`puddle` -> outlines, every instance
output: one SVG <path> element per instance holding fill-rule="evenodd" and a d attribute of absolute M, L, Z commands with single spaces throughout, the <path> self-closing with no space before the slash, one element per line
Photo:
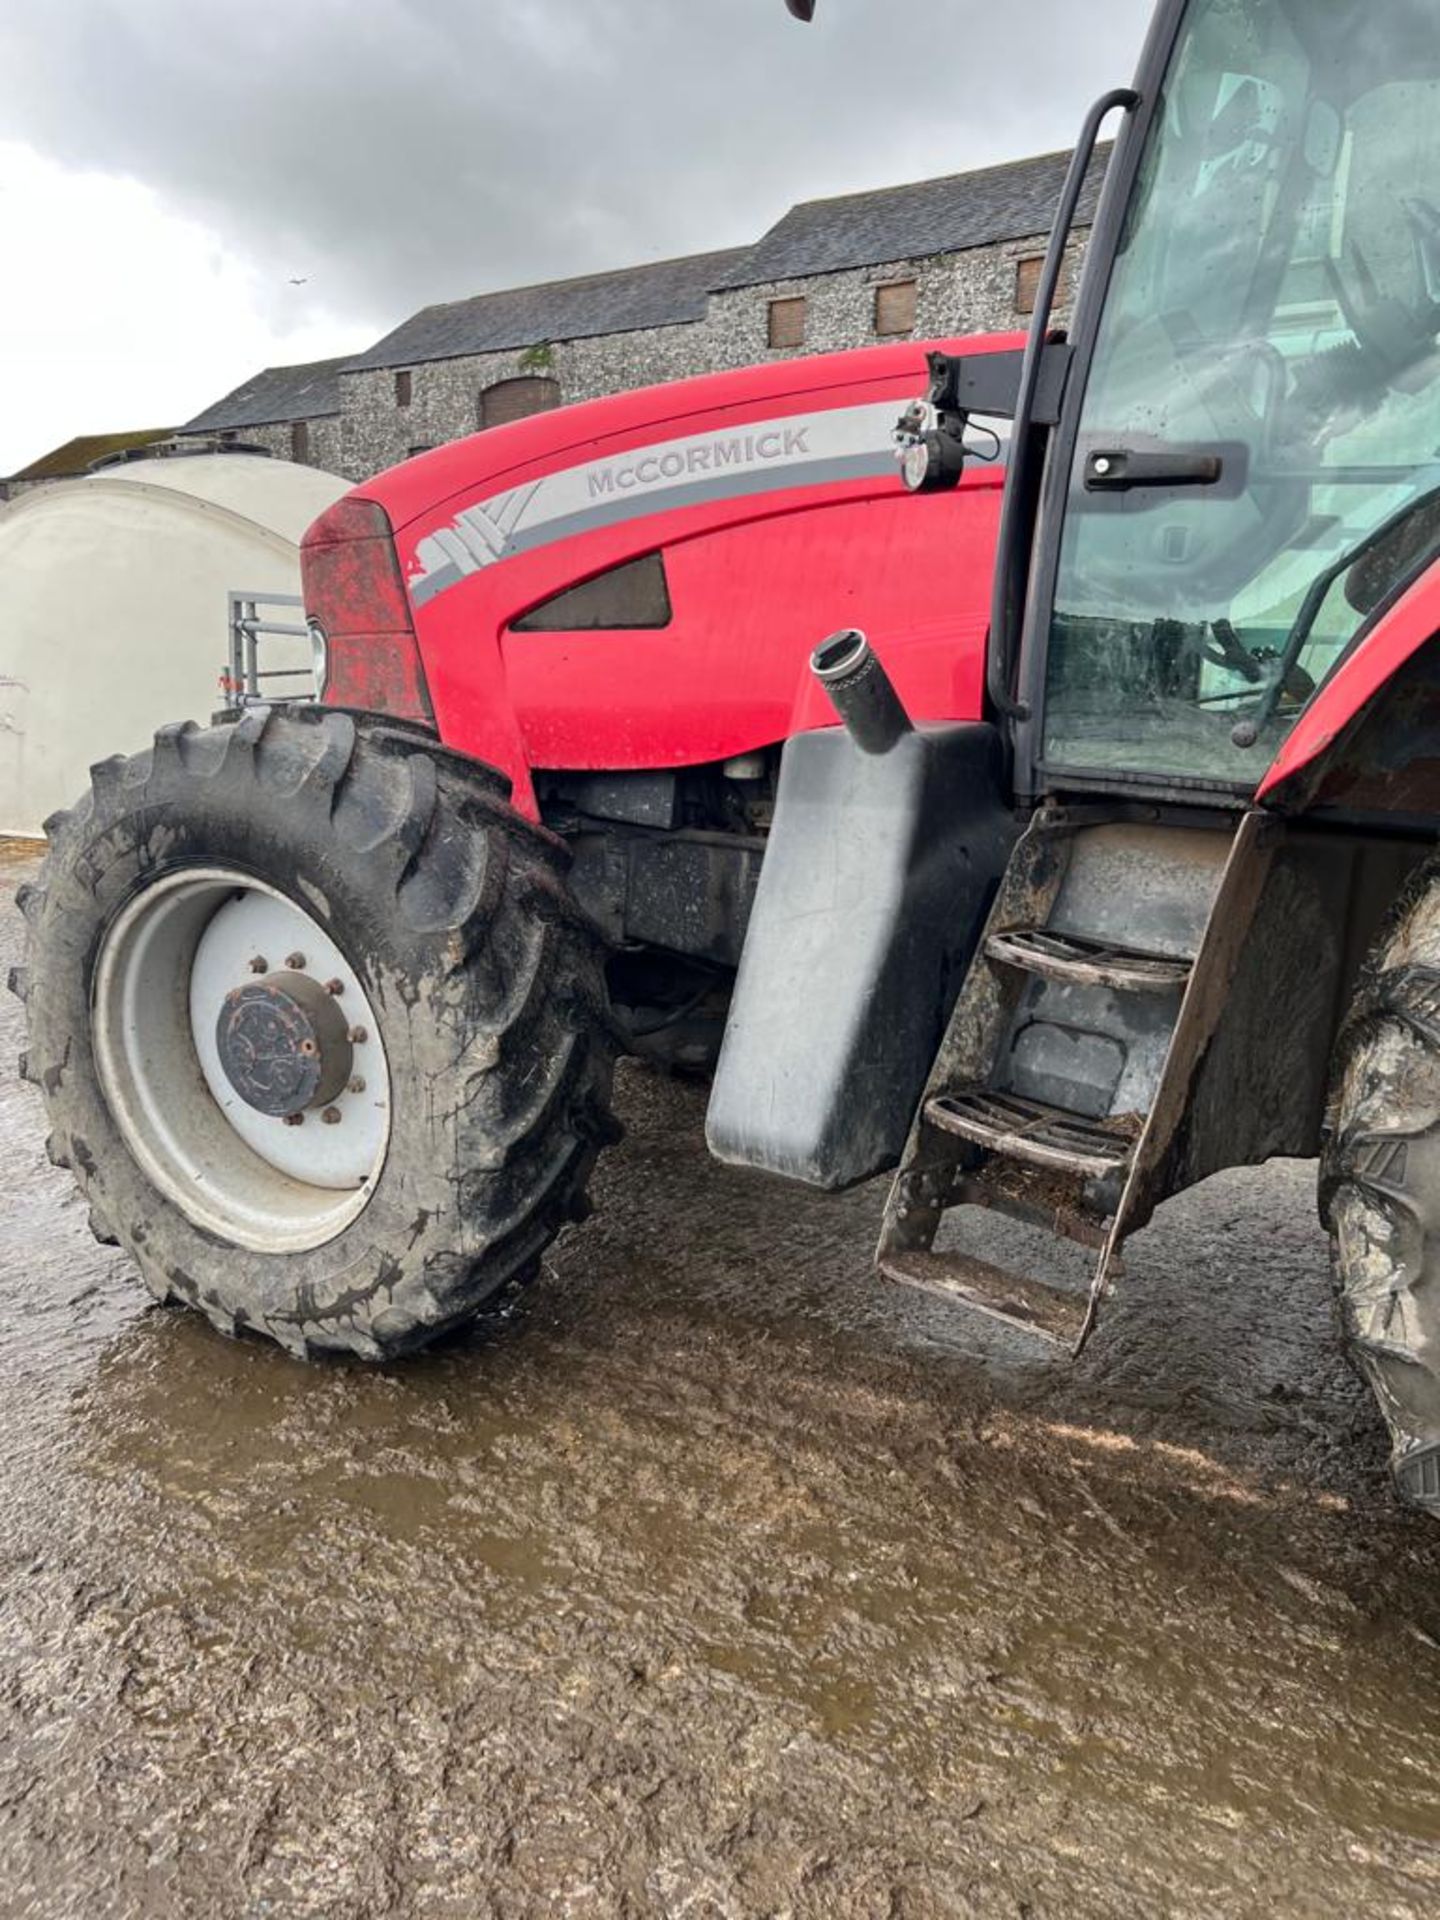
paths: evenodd
<path fill-rule="evenodd" d="M 32 1092 L 10 1081 L 0 1090 L 0 1567 L 0 1855 L 10 1912 L 42 1914 L 826 1915 L 1432 1914 L 1440 1902 L 1440 1533 L 1389 1503 L 1378 1422 L 1331 1348 L 1323 1245 L 1300 1166 L 1229 1175 L 1161 1211 L 1080 1368 L 870 1279 L 878 1190 L 828 1200 L 725 1171 L 704 1159 L 697 1092 L 633 1074 L 623 1088 L 630 1138 L 603 1169 L 597 1217 L 564 1240 L 527 1305 L 507 1324 L 382 1372 L 296 1363 L 149 1304 L 122 1257 L 93 1246 L 66 1178 L 45 1163 Z"/>

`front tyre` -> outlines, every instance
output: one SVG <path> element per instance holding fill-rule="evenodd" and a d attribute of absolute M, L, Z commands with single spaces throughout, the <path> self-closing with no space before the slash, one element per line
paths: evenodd
<path fill-rule="evenodd" d="M 1393 1474 L 1401 1497 L 1440 1518 L 1440 866 L 1431 865 L 1411 884 L 1371 957 L 1342 1037 L 1335 1086 L 1332 1131 L 1322 1165 L 1321 1202 L 1330 1233 L 1343 1332 L 1359 1368 L 1374 1390 L 1391 1434 Z"/>
<path fill-rule="evenodd" d="M 248 1327 L 302 1356 L 330 1348 L 378 1360 L 423 1344 L 534 1272 L 541 1250 L 582 1206 L 586 1175 L 613 1126 L 608 1110 L 612 1057 L 600 942 L 567 893 L 562 849 L 510 810 L 491 776 L 411 732 L 307 709 L 251 712 L 224 726 L 164 728 L 150 753 L 101 763 L 79 808 L 51 823 L 51 849 L 36 887 L 23 891 L 28 961 L 11 982 L 25 1000 L 30 1043 L 21 1069 L 40 1086 L 50 1114 L 50 1157 L 75 1172 L 97 1234 L 126 1248 L 155 1296 L 192 1303 L 227 1333 Z"/>

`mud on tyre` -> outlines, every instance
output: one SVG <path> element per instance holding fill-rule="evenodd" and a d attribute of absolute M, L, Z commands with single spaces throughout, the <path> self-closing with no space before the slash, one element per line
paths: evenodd
<path fill-rule="evenodd" d="M 1392 1437 L 1392 1469 L 1400 1495 L 1440 1518 L 1440 864 L 1429 864 L 1411 881 L 1370 957 L 1341 1040 L 1332 1103 L 1332 1125 L 1321 1174 L 1321 1211 L 1330 1231 L 1343 1334 L 1349 1351 L 1375 1393 Z"/>
<path fill-rule="evenodd" d="M 30 1040 L 21 1071 L 40 1086 L 50 1114 L 50 1158 L 74 1171 L 98 1237 L 125 1247 L 156 1297 L 193 1303 L 224 1331 L 252 1328 L 299 1355 L 332 1348 L 376 1359 L 419 1346 L 533 1272 L 543 1247 L 583 1206 L 583 1187 L 599 1147 L 614 1134 L 608 1103 L 613 1058 L 599 938 L 567 893 L 564 849 L 507 807 L 501 782 L 410 731 L 316 710 L 255 710 L 226 725 L 163 728 L 149 753 L 102 762 L 77 810 L 47 823 L 52 846 L 36 886 L 22 890 L 28 957 L 11 982 L 25 1002 Z"/>

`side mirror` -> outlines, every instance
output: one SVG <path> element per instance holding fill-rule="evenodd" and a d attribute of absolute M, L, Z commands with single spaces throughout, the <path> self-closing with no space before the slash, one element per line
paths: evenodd
<path fill-rule="evenodd" d="M 787 9 L 794 18 L 807 23 L 814 19 L 815 0 L 786 0 Z"/>

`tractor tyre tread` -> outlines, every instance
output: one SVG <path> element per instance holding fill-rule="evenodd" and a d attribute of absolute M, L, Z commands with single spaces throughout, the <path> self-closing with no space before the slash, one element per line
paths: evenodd
<path fill-rule="evenodd" d="M 26 891 L 29 1052 L 22 1070 L 43 1087 L 52 1127 L 104 1237 L 112 1228 L 156 1295 L 188 1301 L 227 1334 L 250 1328 L 304 1359 L 331 1349 L 380 1361 L 419 1346 L 466 1320 L 538 1267 L 538 1256 L 576 1211 L 599 1147 L 614 1135 L 608 1104 L 616 1043 L 604 987 L 604 941 L 568 891 L 564 843 L 512 811 L 501 779 L 413 731 L 318 708 L 253 708 L 219 724 L 161 727 L 148 751 L 98 762 L 80 805 L 52 819 L 52 844 L 38 884 Z M 136 891 L 174 866 L 215 860 L 283 890 L 330 932 L 365 981 L 388 1050 L 393 1106 L 389 1148 L 367 1204 L 333 1240 L 303 1254 L 264 1253 L 213 1241 L 150 1182 L 120 1136 L 99 1084 L 89 1038 L 88 998 L 106 925 Z"/>
<path fill-rule="evenodd" d="M 1319 1192 L 1321 1218 L 1329 1231 L 1342 1341 L 1376 1396 L 1392 1439 L 1391 1470 L 1400 1497 L 1440 1518 L 1440 1481 L 1434 1467 L 1440 1443 L 1440 862 L 1427 862 L 1412 876 L 1370 951 L 1339 1040 Z"/>

